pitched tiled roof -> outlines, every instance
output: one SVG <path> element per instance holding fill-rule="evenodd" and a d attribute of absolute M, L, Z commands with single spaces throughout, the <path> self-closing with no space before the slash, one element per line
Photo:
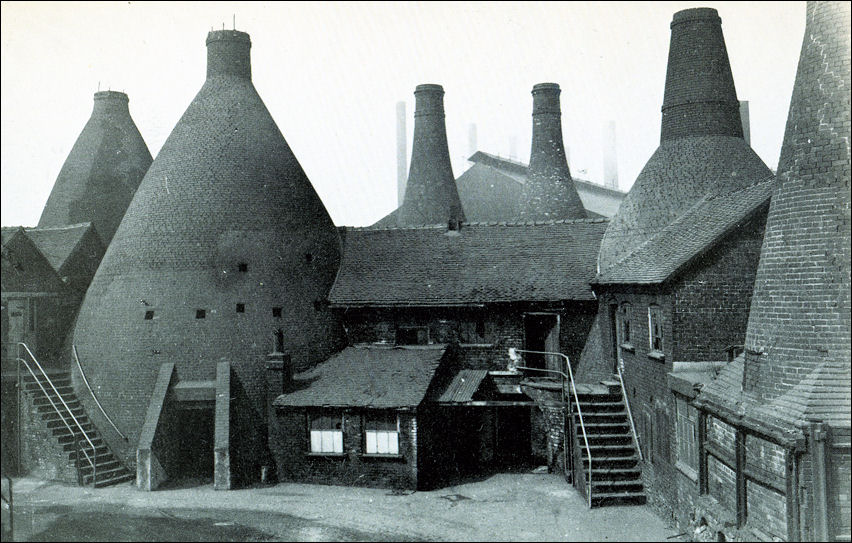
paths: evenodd
<path fill-rule="evenodd" d="M 703 197 L 673 222 L 610 268 L 601 271 L 593 282 L 599 284 L 653 284 L 665 281 L 723 237 L 747 221 L 756 210 L 767 203 L 770 198 L 774 183 L 774 178 L 739 190 Z"/>
<path fill-rule="evenodd" d="M 88 222 L 62 227 L 39 227 L 26 229 L 26 233 L 48 260 L 55 270 L 59 271 L 87 232 L 92 229 L 92 224 Z"/>
<path fill-rule="evenodd" d="M 347 233 L 344 255 L 338 275 L 329 295 L 332 304 L 338 306 L 437 306 L 526 301 L 594 300 L 588 281 L 594 277 L 597 249 L 608 222 L 598 219 L 534 223 L 465 224 L 460 231 L 447 232 L 446 227 L 383 229 L 353 229 Z"/>
<path fill-rule="evenodd" d="M 383 408 L 415 407 L 423 400 L 439 365 L 448 349 L 446 345 L 395 347 L 370 345 L 348 347 L 312 369 L 294 376 L 294 391 L 278 396 L 273 404 L 278 407 L 317 406 L 357 406 Z"/>
<path fill-rule="evenodd" d="M 18 226 L 13 227 L 2 227 L 2 246 L 5 246 L 9 240 L 11 240 L 14 235 L 18 232 L 23 230 L 23 228 Z"/>

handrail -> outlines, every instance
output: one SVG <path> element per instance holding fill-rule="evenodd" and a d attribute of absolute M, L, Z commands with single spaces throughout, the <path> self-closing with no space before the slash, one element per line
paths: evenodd
<path fill-rule="evenodd" d="M 572 391 L 577 409 L 584 440 L 585 447 L 589 461 L 588 473 L 587 492 L 588 505 L 591 509 L 592 499 L 592 457 L 587 434 L 584 423 L 583 418 L 569 357 L 563 353 L 555 352 L 526 350 L 520 349 L 510 349 L 510 358 L 513 352 L 518 352 L 534 354 L 555 355 L 560 356 L 564 358 Z M 525 369 L 550 373 L 555 373 L 560 374 L 563 378 L 562 395 L 564 404 L 564 378 L 567 376 L 563 372 L 556 370 L 516 366 L 517 369 Z M 563 455 L 568 455 L 566 450 Z"/>
<path fill-rule="evenodd" d="M 111 418 L 106 412 L 102 406 L 90 385 L 81 365 L 76 347 L 76 345 L 72 344 L 72 350 L 76 364 L 80 372 L 82 379 L 95 402 L 98 408 L 112 427 L 118 434 L 121 437 L 126 441 L 129 439 L 120 431 Z"/>
<path fill-rule="evenodd" d="M 96 457 L 97 451 L 95 446 L 72 411 L 47 375 L 43 368 L 27 345 L 21 341 L 16 344 L 25 349 L 34 363 L 59 399 L 78 428 L 81 434 L 89 444 L 92 449 L 92 456 Z M 44 393 L 51 405 L 63 421 L 73 438 L 75 434 L 66 420 L 63 414 L 58 408 L 45 389 L 26 360 L 21 356 L 19 350 L 17 360 L 24 363 L 28 370 Z M 96 466 L 94 458 L 90 458 L 87 452 L 82 450 L 92 468 L 92 482 L 96 481 Z"/>
<path fill-rule="evenodd" d="M 617 363 L 616 367 L 622 393 L 624 400 L 631 429 L 633 440 L 639 455 L 640 461 L 644 461 L 643 455 L 636 430 L 631 410 L 622 375 L 620 366 Z"/>

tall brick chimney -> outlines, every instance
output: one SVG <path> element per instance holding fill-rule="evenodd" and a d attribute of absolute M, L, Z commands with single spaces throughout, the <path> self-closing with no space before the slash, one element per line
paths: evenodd
<path fill-rule="evenodd" d="M 721 27 L 721 21 L 715 9 L 695 8 L 677 12 L 673 16 L 661 125 L 661 142 L 640 173 L 610 223 L 602 240 L 598 259 L 600 271 L 612 267 L 642 244 L 656 235 L 702 198 L 744 188 L 772 177 L 772 172 L 744 140 L 737 98 Z"/>
<path fill-rule="evenodd" d="M 587 218 L 586 213 L 573 182 L 568 166 L 562 134 L 559 85 L 554 83 L 539 83 L 532 88 L 533 102 L 533 128 L 530 161 L 526 180 L 522 192 L 518 219 L 523 220 L 553 220 Z"/>
<path fill-rule="evenodd" d="M 850 201 L 850 35 L 849 31 L 850 5 L 846 2 L 808 2 L 806 27 L 778 167 L 776 189 L 772 197 L 751 307 L 745 345 L 744 391 L 755 393 L 762 404 L 777 398 L 784 417 L 803 417 L 831 422 L 844 419 L 848 429 L 850 406 Z"/>
<path fill-rule="evenodd" d="M 743 137 L 739 107 L 727 52 L 717 11 L 711 8 L 692 8 L 675 13 L 671 26 L 671 36 L 662 115 L 661 141 L 684 136 L 725 135 Z"/>
<path fill-rule="evenodd" d="M 58 227 L 84 222 L 92 222 L 101 239 L 108 245 L 120 223 L 129 204 L 152 161 L 151 155 L 129 112 L 129 99 L 126 93 L 114 91 L 103 91 L 94 93 L 94 107 L 90 118 L 79 136 L 61 169 L 38 223 L 39 227 Z"/>
<path fill-rule="evenodd" d="M 409 226 L 457 223 L 465 220 L 451 165 L 446 133 L 443 100 L 444 91 L 440 85 L 432 84 L 417 85 L 414 95 L 416 100 L 415 120 L 410 169 L 403 204 L 399 209 L 397 217 L 399 226 Z"/>

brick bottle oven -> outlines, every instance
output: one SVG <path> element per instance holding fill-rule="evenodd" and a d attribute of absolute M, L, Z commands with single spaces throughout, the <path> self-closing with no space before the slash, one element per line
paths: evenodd
<path fill-rule="evenodd" d="M 231 457 L 223 488 L 230 487 L 230 471 L 247 479 L 257 478 L 267 458 L 265 366 L 270 351 L 289 352 L 297 370 L 327 358 L 338 346 L 339 330 L 324 301 L 340 264 L 340 239 L 332 220 L 252 84 L 249 34 L 225 29 L 207 34 L 207 80 L 171 133 L 142 182 L 87 293 L 73 337 L 83 369 L 105 409 L 128 439 L 107 435 L 110 446 L 132 464 L 134 457 L 148 463 L 136 468 L 148 481 L 136 480 L 145 489 L 175 474 L 197 473 L 209 477 L 213 460 L 214 425 L 212 405 L 215 401 L 215 444 L 217 459 Z"/>
<path fill-rule="evenodd" d="M 412 155 L 403 204 L 397 212 L 398 226 L 413 226 L 464 221 L 465 217 L 458 194 L 449 156 L 443 102 L 443 88 L 436 84 L 421 84 L 416 87 L 415 93 L 416 103 Z"/>
<path fill-rule="evenodd" d="M 677 12 L 673 17 L 663 105 L 660 145 L 644 167 L 611 223 L 602 241 L 599 264 L 602 271 L 607 269 L 664 228 L 702 197 L 746 187 L 757 181 L 771 177 L 771 172 L 744 140 L 737 97 L 719 17 L 714 8 L 694 8 Z"/>
<path fill-rule="evenodd" d="M 109 244 L 124 214 L 152 161 L 151 155 L 129 112 L 129 99 L 125 93 L 113 91 L 95 92 L 93 113 L 76 141 L 59 174 L 38 223 L 38 227 L 58 227 L 91 221 L 105 245 Z"/>
<path fill-rule="evenodd" d="M 530 162 L 525 183 L 523 187 L 519 209 L 519 220 L 546 220 L 583 219 L 587 217 L 586 213 L 571 177 L 564 148 L 561 122 L 560 91 L 559 85 L 554 83 L 539 83 L 532 88 L 533 102 L 533 126 Z"/>
<path fill-rule="evenodd" d="M 728 366 L 699 396 L 699 406 L 707 412 L 708 426 L 736 435 L 737 454 L 744 457 L 735 464 L 736 484 L 729 494 L 736 496 L 738 518 L 770 535 L 788 540 L 847 541 L 850 536 L 850 256 L 850 5 L 846 2 L 808 2 L 805 32 L 779 162 L 776 187 L 771 200 L 745 340 L 745 355 Z M 759 472 L 771 474 L 781 485 L 770 492 L 742 474 Z"/>

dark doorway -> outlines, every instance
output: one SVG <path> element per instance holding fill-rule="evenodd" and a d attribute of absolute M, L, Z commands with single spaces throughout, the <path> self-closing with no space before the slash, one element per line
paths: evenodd
<path fill-rule="evenodd" d="M 609 310 L 609 316 L 612 357 L 612 372 L 616 374 L 619 357 L 619 347 L 620 341 L 618 335 L 618 320 L 617 316 L 618 308 L 617 304 L 611 304 L 608 306 Z"/>
<path fill-rule="evenodd" d="M 516 407 L 500 407 L 495 410 L 495 457 L 496 463 L 501 469 L 524 468 L 530 466 L 533 462 L 531 440 L 531 407 L 518 406 Z"/>
<path fill-rule="evenodd" d="M 175 434 L 177 441 L 175 449 L 175 466 L 174 480 L 194 480 L 199 483 L 212 482 L 214 470 L 214 410 L 212 406 L 203 406 L 181 407 L 177 410 L 178 430 Z"/>
<path fill-rule="evenodd" d="M 525 349 L 531 351 L 559 352 L 559 318 L 558 314 L 536 313 L 529 313 L 524 315 L 525 338 Z M 559 356 L 525 353 L 525 365 L 534 368 L 559 370 L 561 365 Z"/>

